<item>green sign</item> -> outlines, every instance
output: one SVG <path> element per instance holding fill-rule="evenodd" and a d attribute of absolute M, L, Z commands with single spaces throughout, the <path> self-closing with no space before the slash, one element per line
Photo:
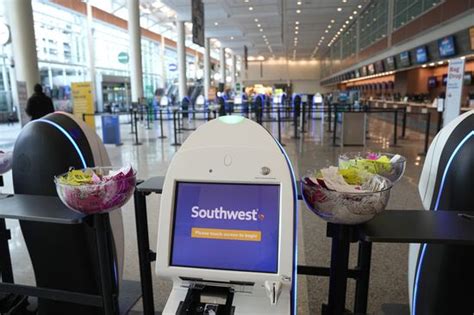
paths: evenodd
<path fill-rule="evenodd" d="M 241 91 L 241 87 L 240 83 L 236 83 L 236 91 L 239 92 Z"/>
<path fill-rule="evenodd" d="M 123 64 L 127 64 L 129 61 L 129 56 L 127 52 L 120 52 L 118 55 L 118 61 Z"/>

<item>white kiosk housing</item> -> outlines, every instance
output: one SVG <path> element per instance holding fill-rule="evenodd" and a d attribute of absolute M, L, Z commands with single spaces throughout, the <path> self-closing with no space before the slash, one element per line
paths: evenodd
<path fill-rule="evenodd" d="M 173 289 L 162 314 L 296 314 L 296 254 L 296 189 L 294 175 L 289 161 L 284 151 L 278 143 L 263 127 L 252 121 L 239 116 L 224 116 L 200 126 L 184 143 L 171 162 L 164 183 L 159 216 L 156 272 L 158 276 L 173 280 Z"/>

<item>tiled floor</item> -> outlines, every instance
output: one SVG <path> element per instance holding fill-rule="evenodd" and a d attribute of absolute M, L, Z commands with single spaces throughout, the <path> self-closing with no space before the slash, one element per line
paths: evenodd
<path fill-rule="evenodd" d="M 386 244 L 374 244 L 369 296 L 369 314 L 387 314 L 383 311 L 394 304 L 408 304 L 407 271 L 408 245 Z M 158 175 L 164 175 L 171 159 L 179 147 L 171 146 L 173 130 L 171 122 L 165 122 L 163 133 L 169 137 L 163 140 L 157 138 L 160 133 L 156 121 L 148 131 L 145 126 L 139 125 L 139 135 L 142 145 L 137 146 L 133 145 L 133 136 L 130 132 L 130 125 L 122 124 L 121 129 L 123 146 L 106 145 L 113 165 L 133 164 L 138 170 L 138 176 L 143 179 Z M 397 148 L 390 145 L 393 130 L 392 125 L 370 118 L 368 149 L 396 152 L 407 157 L 408 163 L 404 178 L 393 188 L 388 209 L 422 209 L 417 190 L 417 184 L 423 161 L 417 154 L 423 150 L 423 137 L 418 133 L 408 131 L 406 139 L 400 139 Z M 299 139 L 293 139 L 293 128 L 290 122 L 282 124 L 282 141 L 298 175 L 303 175 L 307 170 L 320 168 L 329 164 L 335 164 L 339 154 L 345 151 L 362 150 L 362 147 L 333 147 L 326 125 L 322 126 L 320 120 L 310 120 L 307 126 L 309 132 Z M 299 263 L 323 266 L 329 266 L 330 242 L 325 236 L 326 229 L 323 221 L 306 209 L 305 204 L 299 203 Z M 328 292 L 328 282 L 326 278 L 300 276 L 298 293 L 299 303 L 299 314 L 319 314 Z M 7 225 L 12 231 L 13 239 L 10 243 L 14 264 L 16 282 L 28 284 L 35 283 L 27 252 L 17 222 L 8 220 Z M 123 209 L 125 229 L 126 251 L 124 279 L 139 279 L 133 205 L 130 201 Z M 148 199 L 148 213 L 151 247 L 156 248 L 157 222 L 160 197 L 152 194 Z M 158 311 L 162 310 L 171 287 L 169 282 L 154 277 L 155 306 Z M 0 126 L 0 149 L 7 149 L 12 147 L 19 130 L 18 126 Z M 347 307 L 352 308 L 354 283 L 349 280 L 347 302 Z M 11 173 L 5 175 L 5 186 L 2 192 L 12 192 Z M 277 131 L 276 123 L 263 123 L 275 136 Z M 357 248 L 353 246 L 350 261 L 352 267 L 355 263 Z M 179 135 L 179 141 L 184 141 L 190 130 Z M 191 128 L 204 122 L 203 121 L 194 121 L 190 123 Z M 138 312 L 141 308 L 140 302 L 134 309 Z M 404 314 L 398 311 L 390 314 Z M 97 132 L 101 134 L 100 127 Z"/>

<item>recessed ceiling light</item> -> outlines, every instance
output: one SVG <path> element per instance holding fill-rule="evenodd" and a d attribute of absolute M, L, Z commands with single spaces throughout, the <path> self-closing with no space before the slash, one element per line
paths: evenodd
<path fill-rule="evenodd" d="M 262 35 L 263 38 L 266 38 L 266 35 Z"/>
<path fill-rule="evenodd" d="M 329 29 L 333 26 L 330 25 L 328 25 L 328 29 Z"/>
<path fill-rule="evenodd" d="M 342 0 L 343 3 L 346 3 L 348 1 L 346 0 Z"/>
<path fill-rule="evenodd" d="M 295 30 L 298 30 L 299 28 L 299 26 L 295 26 Z"/>
<path fill-rule="evenodd" d="M 294 37 L 296 38 L 293 40 L 297 41 L 298 39 L 298 37 Z"/>
<path fill-rule="evenodd" d="M 263 28 L 259 28 L 261 29 L 258 31 L 263 32 Z"/>
<path fill-rule="evenodd" d="M 248 0 L 244 0 L 245 3 L 248 3 L 250 1 Z"/>
<path fill-rule="evenodd" d="M 300 32 L 297 31 L 295 31 L 295 35 L 296 35 Z"/>
<path fill-rule="evenodd" d="M 234 37 L 232 36 L 229 38 L 232 40 L 234 40 Z"/>
<path fill-rule="evenodd" d="M 252 11 L 253 9 L 253 7 L 251 5 L 249 8 L 249 11 Z"/>
<path fill-rule="evenodd" d="M 302 3 L 303 2 L 299 1 L 298 0 L 297 5 L 301 5 Z"/>
<path fill-rule="evenodd" d="M 326 30 L 325 29 L 325 33 L 328 33 L 330 31 Z"/>
<path fill-rule="evenodd" d="M 257 22 L 259 21 L 258 18 L 255 18 L 254 21 Z"/>
<path fill-rule="evenodd" d="M 342 8 L 338 7 L 340 8 L 337 8 L 337 11 L 340 12 L 342 11 Z"/>
<path fill-rule="evenodd" d="M 296 10 L 296 13 L 299 14 L 301 13 L 301 10 L 297 9 L 299 10 Z"/>
<path fill-rule="evenodd" d="M 349 21 L 348 20 L 344 23 L 349 24 Z"/>
<path fill-rule="evenodd" d="M 358 8 L 361 9 L 362 7 L 362 5 L 358 5 Z"/>
<path fill-rule="evenodd" d="M 326 38 L 323 36 L 322 35 L 321 40 L 324 40 Z"/>
<path fill-rule="evenodd" d="M 298 25 L 299 25 L 300 22 L 299 21 L 295 21 L 295 24 Z"/>
<path fill-rule="evenodd" d="M 332 18 L 331 23 L 335 23 L 335 20 L 333 19 Z"/>
<path fill-rule="evenodd" d="M 353 11 L 353 13 L 355 16 L 358 12 L 357 11 Z"/>
<path fill-rule="evenodd" d="M 214 25 L 217 26 L 218 26 L 218 22 L 214 22 Z"/>
<path fill-rule="evenodd" d="M 260 29 L 261 25 L 262 24 L 257 24 L 257 28 L 258 26 Z"/>
<path fill-rule="evenodd" d="M 353 18 L 353 16 L 349 16 L 349 19 L 352 20 Z"/>

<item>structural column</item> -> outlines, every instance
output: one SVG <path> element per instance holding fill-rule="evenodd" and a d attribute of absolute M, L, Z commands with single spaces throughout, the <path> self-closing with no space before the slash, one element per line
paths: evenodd
<path fill-rule="evenodd" d="M 165 38 L 162 34 L 161 36 L 160 54 L 161 62 L 161 74 L 163 82 L 163 88 L 166 89 L 167 81 L 167 77 L 166 60 L 165 56 L 166 46 Z"/>
<path fill-rule="evenodd" d="M 139 0 L 127 0 L 128 18 L 129 51 L 130 55 L 131 90 L 132 102 L 138 102 L 143 96 L 143 74 L 142 69 L 141 46 L 141 34 L 140 25 L 139 4 Z"/>
<path fill-rule="evenodd" d="M 210 38 L 206 38 L 205 40 L 205 44 L 204 65 L 204 92 L 203 94 L 206 100 L 208 99 L 208 92 L 210 87 L 211 77 L 211 70 L 210 49 Z"/>
<path fill-rule="evenodd" d="M 232 57 L 232 76 L 232 86 L 235 90 L 236 86 L 237 80 L 236 74 L 237 76 L 237 58 L 235 54 L 233 54 Z"/>
<path fill-rule="evenodd" d="M 178 63 L 178 67 L 179 75 L 178 79 L 179 87 L 179 101 L 182 101 L 185 96 L 187 96 L 187 88 L 186 65 L 186 57 L 185 34 L 185 21 L 177 21 L 177 43 Z"/>
<path fill-rule="evenodd" d="M 34 24 L 31 0 L 17 0 L 13 1 L 6 1 L 8 9 L 8 13 L 11 30 L 11 34 L 16 72 L 16 80 L 26 82 L 26 85 L 28 96 L 32 95 L 34 91 L 34 85 L 40 82 L 34 27 Z"/>
<path fill-rule="evenodd" d="M 224 83 L 225 86 L 226 78 L 226 64 L 225 49 L 226 48 L 222 47 L 220 49 L 220 83 Z"/>

